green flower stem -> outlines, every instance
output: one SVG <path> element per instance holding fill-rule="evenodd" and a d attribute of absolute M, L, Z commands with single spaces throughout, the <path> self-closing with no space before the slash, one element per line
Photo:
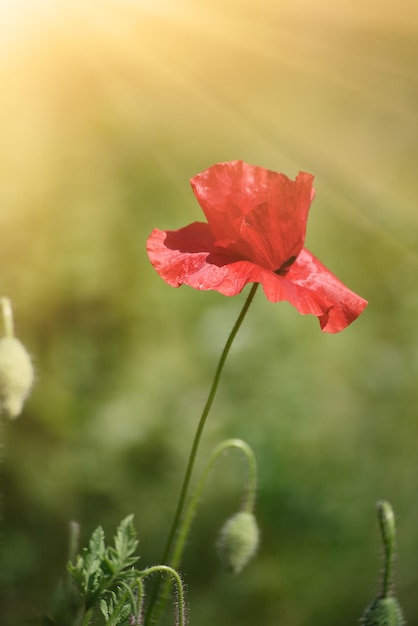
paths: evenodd
<path fill-rule="evenodd" d="M 193 442 L 178 502 L 176 511 L 161 560 L 162 563 L 168 563 L 172 551 L 174 541 L 183 511 L 194 466 L 201 438 L 208 415 L 214 400 L 224 366 L 232 344 L 238 332 L 255 295 L 259 284 L 254 283 L 239 315 L 232 329 L 223 349 L 214 377 L 207 400 L 202 412 L 197 428 Z M 153 610 L 159 591 L 160 582 L 155 588 L 149 605 L 145 622 L 146 625 L 150 623 Z"/>
<path fill-rule="evenodd" d="M 140 572 L 141 578 L 145 577 L 156 572 L 167 572 L 173 577 L 177 587 L 177 594 L 178 594 L 176 606 L 177 613 L 177 617 L 176 624 L 179 626 L 186 626 L 185 608 L 184 593 L 182 581 L 180 576 L 176 570 L 168 566 L 164 565 L 155 565 L 157 566 L 152 566 Z"/>
<path fill-rule="evenodd" d="M 248 512 L 252 512 L 254 508 L 256 492 L 257 478 L 257 469 L 255 456 L 250 446 L 245 442 L 239 439 L 228 439 L 221 442 L 213 451 L 209 461 L 194 492 L 184 516 L 174 547 L 171 562 L 171 567 L 177 569 L 180 564 L 188 534 L 204 489 L 214 466 L 222 454 L 227 450 L 231 448 L 236 448 L 244 454 L 248 467 L 248 478 L 244 500 L 242 506 L 242 510 Z M 155 620 L 157 624 L 164 610 L 165 603 L 171 586 L 171 581 L 167 579 L 161 592 L 159 602 L 156 603 L 155 610 Z"/>
<path fill-rule="evenodd" d="M 171 567 L 176 568 L 179 566 L 188 534 L 200 500 L 204 489 L 210 474 L 215 464 L 224 451 L 230 448 L 236 448 L 243 453 L 248 465 L 248 479 L 244 501 L 242 506 L 242 510 L 248 512 L 252 512 L 254 508 L 256 492 L 257 476 L 256 460 L 253 452 L 250 446 L 240 439 L 228 439 L 220 443 L 213 451 L 209 461 L 201 478 L 195 490 L 192 498 L 183 519 L 173 551 L 171 562 Z"/>
<path fill-rule="evenodd" d="M 384 564 L 381 596 L 379 597 L 385 598 L 389 597 L 391 594 L 393 579 L 393 563 L 395 548 L 396 535 L 394 514 L 391 505 L 386 501 L 379 501 L 377 504 L 377 512 L 381 533 L 384 552 Z"/>
<path fill-rule="evenodd" d="M 0 307 L 2 312 L 3 324 L 4 336 L 9 337 L 14 337 L 14 328 L 13 313 L 10 299 L 6 297 L 0 297 Z"/>
<path fill-rule="evenodd" d="M 137 584 L 138 589 L 137 606 L 136 619 L 137 617 L 137 623 L 140 624 L 142 623 L 142 616 L 144 601 L 144 586 L 142 581 L 139 577 L 136 582 Z"/>

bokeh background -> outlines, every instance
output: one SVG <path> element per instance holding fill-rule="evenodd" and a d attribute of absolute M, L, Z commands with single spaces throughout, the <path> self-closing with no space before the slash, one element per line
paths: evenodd
<path fill-rule="evenodd" d="M 133 511 L 140 539 L 141 565 L 158 563 L 194 431 L 224 341 L 245 298 L 168 287 L 150 267 L 144 248 L 152 227 L 175 228 L 203 218 L 188 183 L 190 177 L 214 163 L 237 158 L 295 176 L 300 169 L 315 174 L 317 194 L 310 217 L 306 246 L 349 286 L 369 300 L 369 307 L 353 325 L 338 335 L 321 334 L 316 318 L 299 316 L 288 304 L 272 305 L 259 293 L 231 354 L 206 432 L 198 462 L 200 469 L 211 450 L 224 437 L 243 437 L 254 449 L 260 466 L 257 516 L 263 539 L 257 559 L 236 579 L 221 571 L 213 547 L 218 528 L 239 506 L 244 479 L 242 462 L 232 453 L 222 461 L 201 506 L 182 565 L 193 624 L 323 626 L 355 624 L 376 591 L 380 551 L 374 508 L 378 498 L 389 498 L 398 516 L 397 592 L 410 626 L 418 624 L 418 283 L 418 79 L 418 6 L 414 0 L 396 2 L 309 0 L 2 0 L 0 4 L 0 292 L 13 300 L 17 333 L 34 358 L 37 383 L 20 419 L 2 423 L 2 625 L 40 624 L 58 578 L 64 577 L 69 519 L 80 521 L 83 543 L 100 523 L 110 539 L 119 520 Z"/>

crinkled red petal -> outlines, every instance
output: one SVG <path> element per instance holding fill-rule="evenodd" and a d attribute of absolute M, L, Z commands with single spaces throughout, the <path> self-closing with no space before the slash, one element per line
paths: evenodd
<path fill-rule="evenodd" d="M 278 280 L 267 279 L 263 281 L 263 288 L 269 300 L 275 302 L 284 299 L 288 301 L 301 313 L 311 313 L 318 316 L 322 331 L 336 333 L 344 329 L 358 317 L 367 305 L 367 301 L 362 298 L 348 288 L 315 257 L 304 248 L 293 265 L 290 266 L 289 270 L 285 276 L 278 276 Z"/>
<path fill-rule="evenodd" d="M 236 295 L 241 289 L 230 291 L 228 287 L 229 265 L 233 259 L 220 253 L 215 246 L 215 242 L 209 226 L 205 223 L 195 222 L 181 229 L 174 231 L 162 231 L 154 228 L 147 242 L 147 252 L 152 264 L 160 276 L 170 285 L 176 287 L 186 284 L 196 289 L 207 290 L 215 289 L 226 295 Z M 220 287 L 224 282 L 224 288 Z"/>
<path fill-rule="evenodd" d="M 314 194 L 312 186 L 313 175 L 301 172 L 294 182 L 283 174 L 247 164 L 241 161 L 232 161 L 214 165 L 191 179 L 192 188 L 205 214 L 212 232 L 217 241 L 217 246 L 271 270 L 278 269 L 291 258 L 296 257 L 302 249 L 304 243 L 308 213 Z"/>
<path fill-rule="evenodd" d="M 334 333 L 341 331 L 358 317 L 368 303 L 350 290 L 340 281 L 307 250 L 303 250 L 285 275 L 279 275 L 247 260 L 243 260 L 226 254 L 220 254 L 209 226 L 203 223 L 194 223 L 178 231 L 162 231 L 155 229 L 151 234 L 147 243 L 147 251 L 152 264 L 161 277 L 171 286 L 178 287 L 183 284 L 201 290 L 215 290 L 226 296 L 234 296 L 241 292 L 246 284 L 256 282 L 261 283 L 268 299 L 273 302 L 288 301 L 302 314 L 312 314 L 318 317 L 323 331 Z"/>
<path fill-rule="evenodd" d="M 161 231 L 154 228 L 147 242 L 147 252 L 152 264 L 160 276 L 171 286 L 178 287 L 184 284 L 200 290 L 215 290 L 226 296 L 233 296 L 238 294 L 248 282 L 259 282 L 262 269 L 248 261 L 243 261 L 219 252 L 208 224 L 196 222 L 181 229 L 174 231 Z"/>

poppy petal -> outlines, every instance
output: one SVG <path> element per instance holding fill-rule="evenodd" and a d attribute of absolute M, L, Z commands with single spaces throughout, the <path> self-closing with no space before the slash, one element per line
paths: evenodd
<path fill-rule="evenodd" d="M 312 187 L 313 175 L 301 172 L 294 181 L 283 174 L 274 172 L 261 167 L 253 166 L 241 161 L 234 161 L 214 165 L 191 179 L 191 184 L 196 197 L 207 218 L 210 227 L 217 241 L 217 246 L 271 270 L 279 269 L 289 258 L 297 256 L 304 244 L 308 211 L 314 195 Z"/>
<path fill-rule="evenodd" d="M 147 250 L 151 262 L 158 274 L 171 286 L 178 287 L 184 284 L 199 290 L 215 290 L 226 296 L 234 296 L 241 292 L 244 286 L 250 282 L 259 282 L 263 270 L 249 261 L 241 261 L 219 253 L 212 234 L 207 224 L 197 222 L 176 231 L 162 231 L 155 228 L 148 239 Z"/>
<path fill-rule="evenodd" d="M 290 259 L 296 258 L 302 249 L 304 244 L 308 214 L 313 196 L 312 182 L 313 176 L 301 171 L 294 182 L 281 174 L 280 185 L 277 180 L 275 185 L 271 187 L 270 194 L 266 202 L 257 206 L 246 216 L 241 225 L 240 238 L 252 252 L 250 258 L 264 267 L 273 270 L 277 270 Z"/>
<path fill-rule="evenodd" d="M 254 167 L 242 161 L 233 161 L 216 164 L 193 177 L 190 181 L 194 193 L 204 213 L 214 235 L 217 240 L 236 240 L 243 217 L 255 206 L 265 201 L 271 185 L 271 180 L 277 177 L 276 173 L 260 167 Z"/>
<path fill-rule="evenodd" d="M 287 300 L 302 314 L 313 314 L 319 318 L 321 329 L 325 332 L 335 333 L 344 329 L 357 318 L 367 305 L 367 301 L 350 290 L 307 250 L 303 249 L 297 259 L 291 266 L 285 276 L 278 276 L 272 273 L 264 275 L 262 282 L 265 293 L 268 299 L 273 302 Z"/>
<path fill-rule="evenodd" d="M 185 283 L 187 276 L 197 271 L 206 264 L 206 259 L 211 250 L 215 251 L 213 236 L 207 224 L 196 222 L 181 229 L 173 231 L 162 231 L 158 229 L 153 230 L 147 241 L 147 252 L 153 266 L 160 276 L 171 286 L 178 287 Z"/>

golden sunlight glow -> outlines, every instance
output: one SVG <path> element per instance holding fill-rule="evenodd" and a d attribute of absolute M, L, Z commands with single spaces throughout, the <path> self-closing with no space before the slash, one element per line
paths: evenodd
<path fill-rule="evenodd" d="M 122 160 L 133 149 L 156 163 L 166 177 L 178 180 L 179 161 L 189 155 L 188 176 L 211 161 L 238 157 L 267 166 L 289 170 L 310 169 L 346 196 L 352 191 L 383 195 L 378 215 L 369 207 L 367 217 L 391 230 L 391 212 L 395 195 L 398 210 L 410 214 L 416 190 L 415 163 L 410 157 L 415 146 L 411 130 L 417 110 L 410 96 L 416 70 L 414 62 L 418 10 L 410 0 L 403 0 L 406 10 L 373 0 L 355 0 L 349 4 L 323 0 L 313 3 L 308 0 L 210 0 L 0 0 L 0 77 L 3 88 L 0 104 L 0 161 L 1 227 L 29 213 L 52 211 L 61 190 L 88 189 L 92 195 L 110 166 L 117 146 Z M 382 180 L 389 185 L 389 191 L 378 190 Z M 100 210 L 100 199 L 94 200 L 91 210 Z"/>

